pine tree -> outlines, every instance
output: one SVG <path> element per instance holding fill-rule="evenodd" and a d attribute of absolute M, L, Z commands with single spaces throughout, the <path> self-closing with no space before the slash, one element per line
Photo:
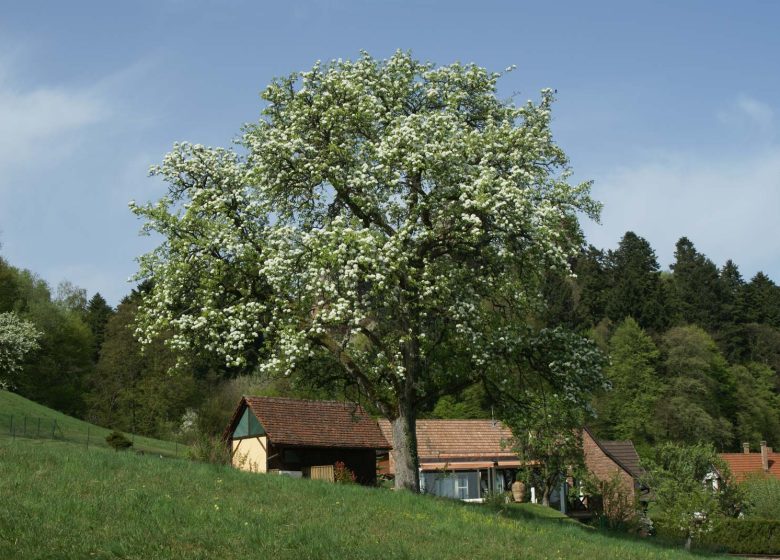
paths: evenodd
<path fill-rule="evenodd" d="M 576 258 L 572 267 L 576 277 L 573 296 L 577 315 L 586 327 L 594 327 L 605 317 L 606 301 L 608 285 L 607 267 L 605 262 L 606 258 L 603 251 L 590 244 L 588 247 L 583 249 Z"/>
<path fill-rule="evenodd" d="M 713 330 L 717 325 L 719 316 L 720 298 L 720 281 L 717 268 L 713 262 L 696 250 L 692 242 L 687 237 L 682 237 L 677 241 L 675 255 L 675 262 L 672 266 L 675 294 L 675 314 L 680 317 L 682 323 L 699 325 L 708 330 Z"/>
<path fill-rule="evenodd" d="M 751 280 L 745 288 L 746 309 L 748 318 L 751 322 L 765 323 L 775 327 L 780 327 L 780 289 L 767 275 L 762 272 L 758 272 Z"/>
<path fill-rule="evenodd" d="M 614 321 L 621 321 L 627 317 L 633 317 L 639 325 L 646 329 L 662 330 L 666 322 L 664 311 L 663 292 L 661 288 L 659 267 L 655 253 L 649 243 L 643 238 L 630 231 L 624 235 L 616 251 L 609 251 L 607 258 L 609 288 L 607 293 L 606 310 L 607 316 Z"/>
<path fill-rule="evenodd" d="M 114 313 L 114 311 L 98 291 L 89 301 L 86 308 L 86 322 L 93 335 L 94 341 L 93 359 L 96 364 L 105 336 L 105 330 L 107 322 Z"/>

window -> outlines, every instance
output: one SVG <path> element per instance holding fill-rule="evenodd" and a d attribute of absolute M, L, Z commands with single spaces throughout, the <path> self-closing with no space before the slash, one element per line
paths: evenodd
<path fill-rule="evenodd" d="M 456 484 L 456 491 L 458 499 L 469 499 L 469 486 L 467 477 L 457 477 Z"/>
<path fill-rule="evenodd" d="M 479 499 L 479 471 L 438 472 L 428 472 L 422 473 L 422 482 L 421 486 L 424 492 L 438 496 L 459 499 Z"/>

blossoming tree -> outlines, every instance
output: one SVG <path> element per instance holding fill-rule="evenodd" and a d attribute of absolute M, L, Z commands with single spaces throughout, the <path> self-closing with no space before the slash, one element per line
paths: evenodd
<path fill-rule="evenodd" d="M 42 336 L 32 323 L 21 318 L 13 312 L 0 313 L 0 389 L 5 389 L 13 386 L 17 375 L 21 369 L 23 360 L 27 354 L 39 348 L 38 339 Z"/>
<path fill-rule="evenodd" d="M 169 183 L 168 194 L 155 203 L 130 206 L 145 222 L 145 230 L 163 235 L 162 245 L 140 259 L 139 279 L 153 281 L 141 312 L 138 333 L 145 340 L 162 331 L 173 333 L 171 343 L 181 348 L 200 348 L 221 355 L 228 366 L 243 366 L 249 350 L 264 344 L 263 370 L 284 374 L 321 353 L 330 356 L 370 403 L 392 422 L 398 487 L 417 490 L 416 412 L 422 403 L 491 370 L 494 378 L 531 335 L 526 319 L 539 303 L 539 281 L 549 269 L 568 270 L 567 260 L 579 244 L 577 213 L 596 217 L 599 207 L 589 196 L 589 184 L 570 185 L 566 156 L 553 140 L 550 128 L 552 92 L 543 90 L 540 102 L 516 106 L 497 97 L 497 80 L 502 76 L 472 65 L 433 66 L 399 52 L 383 61 L 364 54 L 356 61 L 335 61 L 274 81 L 262 94 L 267 103 L 260 122 L 245 127 L 238 152 L 179 143 L 153 171 Z M 544 366 L 558 386 L 574 395 L 579 384 L 595 379 L 574 344 L 571 354 Z"/>

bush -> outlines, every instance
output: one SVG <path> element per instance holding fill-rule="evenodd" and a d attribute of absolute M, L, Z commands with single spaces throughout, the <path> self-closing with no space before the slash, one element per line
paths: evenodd
<path fill-rule="evenodd" d="M 126 450 L 132 446 L 133 444 L 125 435 L 120 432 L 115 430 L 108 435 L 105 439 L 109 446 L 111 446 L 115 451 Z"/>
<path fill-rule="evenodd" d="M 356 476 L 354 472 L 347 467 L 344 462 L 337 461 L 334 466 L 334 482 L 342 484 L 352 484 L 356 483 Z"/>
<path fill-rule="evenodd" d="M 730 553 L 739 554 L 780 554 L 780 521 L 776 520 L 745 518 L 732 519 L 723 520 L 715 525 L 712 531 L 705 535 L 703 543 L 722 548 Z"/>
<path fill-rule="evenodd" d="M 192 460 L 216 464 L 226 465 L 231 463 L 231 455 L 226 443 L 222 438 L 199 433 L 196 437 L 190 448 L 188 456 Z"/>
<path fill-rule="evenodd" d="M 762 476 L 753 476 L 744 481 L 741 485 L 745 493 L 745 515 L 750 518 L 771 519 L 780 521 L 780 479 Z"/>
<path fill-rule="evenodd" d="M 616 471 L 610 479 L 599 479 L 592 476 L 585 480 L 585 490 L 589 497 L 591 508 L 596 516 L 595 520 L 598 526 L 611 529 L 632 531 L 639 530 L 639 508 L 631 489 Z"/>
<path fill-rule="evenodd" d="M 780 554 L 780 521 L 774 520 L 747 518 L 721 518 L 712 524 L 712 528 L 693 542 L 693 549 L 705 551 L 723 551 L 735 554 Z M 657 537 L 660 541 L 682 543 L 685 539 L 685 530 L 673 527 L 662 519 L 656 519 Z"/>

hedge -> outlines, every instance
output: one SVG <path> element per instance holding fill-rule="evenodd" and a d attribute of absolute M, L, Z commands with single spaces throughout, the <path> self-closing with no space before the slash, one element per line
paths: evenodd
<path fill-rule="evenodd" d="M 715 550 L 738 554 L 780 554 L 780 521 L 774 520 L 743 518 L 726 518 L 718 521 L 712 530 L 693 542 L 693 548 L 701 550 Z M 656 533 L 660 540 L 671 540 L 683 542 L 684 536 L 679 531 L 665 525 L 663 519 L 655 520 Z"/>

